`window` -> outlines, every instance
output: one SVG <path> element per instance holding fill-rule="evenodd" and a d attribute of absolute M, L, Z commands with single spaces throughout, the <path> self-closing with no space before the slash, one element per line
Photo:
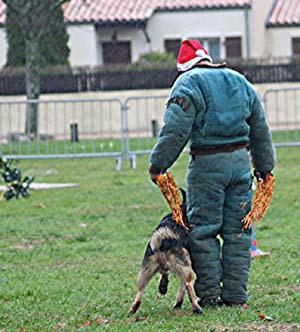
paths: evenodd
<path fill-rule="evenodd" d="M 226 54 L 226 58 L 241 58 L 242 56 L 242 52 L 241 37 L 228 37 L 225 42 Z"/>
<path fill-rule="evenodd" d="M 175 58 L 177 58 L 181 42 L 181 39 L 168 39 L 164 41 L 164 44 L 166 52 L 171 53 L 173 54 Z"/>
<path fill-rule="evenodd" d="M 219 60 L 220 58 L 220 40 L 219 38 L 215 38 L 203 39 L 201 38 L 199 39 L 204 48 L 206 49 L 213 60 L 214 61 Z"/>
<path fill-rule="evenodd" d="M 212 40 L 208 40 L 208 52 L 213 60 L 219 60 L 220 58 L 220 40 L 218 39 L 210 39 Z"/>
<path fill-rule="evenodd" d="M 294 37 L 296 38 L 292 38 L 292 55 L 295 56 L 300 56 L 300 37 Z"/>
<path fill-rule="evenodd" d="M 130 42 L 120 41 L 113 41 L 109 42 L 104 42 L 102 43 L 102 47 L 103 63 L 106 64 L 126 63 L 130 63 L 131 61 L 131 47 Z"/>

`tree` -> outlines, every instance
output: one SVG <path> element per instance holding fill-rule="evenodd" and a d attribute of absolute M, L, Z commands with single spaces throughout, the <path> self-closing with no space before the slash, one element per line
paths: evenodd
<path fill-rule="evenodd" d="M 6 36 L 8 44 L 8 47 L 6 65 L 8 67 L 25 67 L 25 40 L 24 35 L 17 16 L 13 11 L 8 9 L 6 12 L 6 21 L 5 25 L 6 29 Z"/>
<path fill-rule="evenodd" d="M 69 50 L 67 46 L 68 38 L 63 20 L 62 4 L 68 0 L 2 0 L 7 5 L 8 33 L 8 39 L 9 47 L 7 65 L 21 66 L 25 64 L 26 72 L 26 91 L 27 99 L 38 99 L 40 94 L 40 84 L 41 68 L 49 65 L 68 64 L 68 60 Z M 26 114 L 25 133 L 32 136 L 36 136 L 38 132 L 38 103 L 31 103 L 27 105 Z M 24 54 L 13 55 L 16 49 L 24 49 Z M 15 21 L 15 30 L 10 24 Z M 60 42 L 54 37 L 56 36 L 60 37 Z"/>

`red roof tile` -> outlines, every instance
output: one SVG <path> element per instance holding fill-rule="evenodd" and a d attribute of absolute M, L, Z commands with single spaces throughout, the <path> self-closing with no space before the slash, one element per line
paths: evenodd
<path fill-rule="evenodd" d="M 267 24 L 268 27 L 276 26 L 280 27 L 281 26 L 292 26 L 296 25 L 299 26 L 300 24 L 300 0 L 277 0 L 274 4 L 268 19 Z"/>
<path fill-rule="evenodd" d="M 184 10 L 195 9 L 218 8 L 232 8 L 250 6 L 252 1 L 253 0 L 71 0 L 63 5 L 64 14 L 66 22 L 71 23 L 93 22 L 102 23 L 134 22 L 145 21 L 152 16 L 155 11 L 160 10 Z M 0 1 L 0 24 L 5 24 L 5 6 L 1 0 Z"/>

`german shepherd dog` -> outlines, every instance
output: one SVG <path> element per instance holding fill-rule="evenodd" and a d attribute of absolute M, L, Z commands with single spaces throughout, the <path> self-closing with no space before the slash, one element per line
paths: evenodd
<path fill-rule="evenodd" d="M 155 274 L 160 272 L 161 276 L 159 287 L 159 292 L 163 295 L 167 294 L 169 272 L 179 276 L 181 282 L 176 297 L 174 308 L 181 308 L 184 298 L 185 290 L 187 290 L 193 313 L 198 314 L 203 313 L 200 307 L 197 303 L 194 288 L 194 283 L 195 279 L 190 257 L 187 247 L 189 231 L 175 221 L 172 217 L 172 212 L 162 219 L 160 223 L 153 233 L 149 242 L 146 248 L 140 271 L 138 277 L 138 291 L 129 313 L 135 313 L 140 306 L 144 289 Z M 182 207 L 184 221 L 187 223 L 186 210 L 186 196 L 185 191 L 181 189 L 183 198 Z"/>

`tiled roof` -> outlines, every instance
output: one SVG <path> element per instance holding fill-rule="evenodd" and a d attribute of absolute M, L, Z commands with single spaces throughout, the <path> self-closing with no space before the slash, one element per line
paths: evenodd
<path fill-rule="evenodd" d="M 251 0 L 171 0 L 72 0 L 65 5 L 65 18 L 67 22 L 71 22 L 94 21 L 99 23 L 141 21 L 146 21 L 157 10 L 180 10 L 211 8 L 223 8 L 242 7 L 250 5 Z"/>
<path fill-rule="evenodd" d="M 157 11 L 191 10 L 200 9 L 235 8 L 251 7 L 252 0 L 71 0 L 63 5 L 65 21 L 69 23 L 75 23 L 94 22 L 100 24 L 104 24 L 133 23 L 144 22 Z M 274 2 L 267 20 L 266 25 L 270 27 L 300 26 L 300 0 L 274 0 Z M 6 18 L 6 5 L 0 0 L 0 24 L 4 25 Z M 264 1 L 262 0 L 254 0 L 257 1 Z"/>
<path fill-rule="evenodd" d="M 204 8 L 202 9 L 215 8 L 242 8 L 246 6 L 250 6 L 252 1 L 250 0 L 184 0 L 186 1 L 178 0 L 162 0 L 157 2 L 156 9 L 167 9 L 171 10 L 182 9 L 199 9 Z"/>
<path fill-rule="evenodd" d="M 153 12 L 153 0 L 125 0 L 121 1 L 113 0 L 71 0 L 70 2 L 65 4 L 64 8 L 65 20 L 70 23 L 85 22 L 108 22 L 137 21 L 144 20 L 151 16 Z"/>
<path fill-rule="evenodd" d="M 156 11 L 166 10 L 170 11 L 177 10 L 207 9 L 220 8 L 241 8 L 251 5 L 252 0 L 71 0 L 63 5 L 65 21 L 69 23 L 74 23 L 95 22 L 99 24 L 121 23 L 140 22 L 145 22 Z M 5 9 L 6 7 L 1 0 L 0 1 L 0 24 L 5 24 Z"/>
<path fill-rule="evenodd" d="M 296 26 L 300 26 L 300 0 L 275 0 L 274 3 L 267 21 L 267 26 L 269 27 L 273 27 Z"/>
<path fill-rule="evenodd" d="M 0 0 L 0 24 L 4 24 L 6 19 L 6 5 Z"/>

